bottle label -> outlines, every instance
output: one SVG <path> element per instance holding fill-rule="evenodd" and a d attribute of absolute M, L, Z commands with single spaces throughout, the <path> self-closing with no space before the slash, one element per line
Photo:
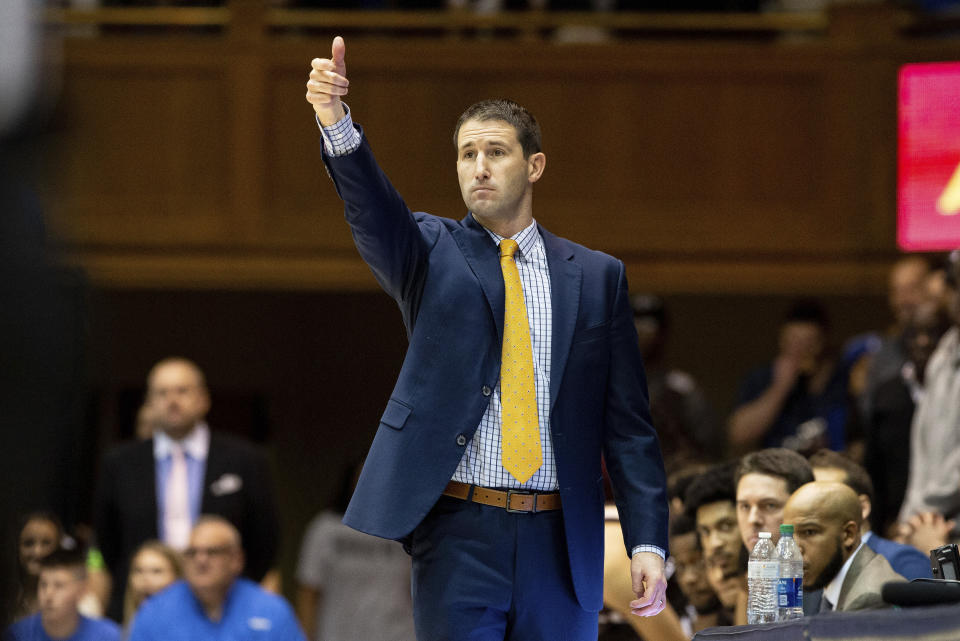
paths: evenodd
<path fill-rule="evenodd" d="M 780 577 L 778 583 L 778 606 L 782 608 L 795 608 L 802 607 L 803 590 L 802 589 L 802 577 Z"/>
<path fill-rule="evenodd" d="M 779 562 L 775 561 L 760 561 L 754 560 L 749 562 L 748 573 L 748 578 L 767 579 L 778 579 L 779 575 Z"/>

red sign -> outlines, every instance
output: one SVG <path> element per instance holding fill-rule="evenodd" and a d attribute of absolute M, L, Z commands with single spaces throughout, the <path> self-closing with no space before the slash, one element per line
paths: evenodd
<path fill-rule="evenodd" d="M 897 237 L 899 246 L 906 251 L 931 251 L 950 250 L 960 247 L 960 63 L 905 64 L 899 72 L 899 168 Z"/>

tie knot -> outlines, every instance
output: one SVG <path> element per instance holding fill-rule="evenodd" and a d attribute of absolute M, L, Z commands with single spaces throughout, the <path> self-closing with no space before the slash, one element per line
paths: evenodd
<path fill-rule="evenodd" d="M 499 245 L 501 254 L 501 257 L 506 257 L 513 258 L 519 246 L 517 242 L 512 239 L 506 238 L 501 240 Z"/>

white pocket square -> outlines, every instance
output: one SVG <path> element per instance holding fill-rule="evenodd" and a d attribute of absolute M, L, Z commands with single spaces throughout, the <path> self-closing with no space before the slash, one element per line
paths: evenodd
<path fill-rule="evenodd" d="M 214 496 L 221 496 L 239 491 L 243 485 L 242 478 L 238 475 L 230 473 L 225 473 L 218 479 L 211 484 L 210 489 Z"/>

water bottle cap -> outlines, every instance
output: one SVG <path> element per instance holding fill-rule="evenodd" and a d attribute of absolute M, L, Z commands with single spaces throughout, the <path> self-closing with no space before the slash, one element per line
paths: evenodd
<path fill-rule="evenodd" d="M 769 532 L 759 532 L 758 534 L 758 538 L 763 539 L 767 539 L 771 538 L 771 533 Z"/>
<path fill-rule="evenodd" d="M 794 532 L 794 525 L 790 524 L 780 524 L 780 533 L 792 536 Z"/>

